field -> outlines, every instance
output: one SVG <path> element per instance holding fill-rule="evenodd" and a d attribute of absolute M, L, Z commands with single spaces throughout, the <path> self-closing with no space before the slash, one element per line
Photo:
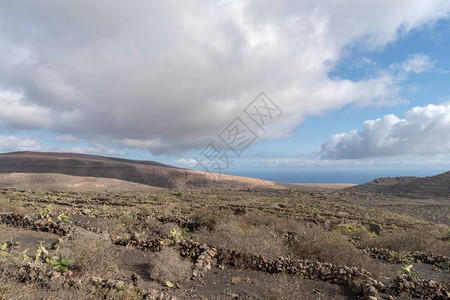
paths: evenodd
<path fill-rule="evenodd" d="M 142 299 L 273 299 L 366 299 L 421 298 L 448 299 L 450 262 L 448 206 L 445 200 L 412 200 L 355 193 L 340 189 L 231 190 L 213 189 L 160 190 L 135 192 L 83 192 L 31 191 L 4 187 L 0 192 L 0 299 Z"/>

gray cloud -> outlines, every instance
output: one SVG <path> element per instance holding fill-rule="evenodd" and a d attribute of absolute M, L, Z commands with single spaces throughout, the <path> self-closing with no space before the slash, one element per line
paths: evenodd
<path fill-rule="evenodd" d="M 185 3 L 173 1 L 135 1 L 126 3 L 116 0 L 82 1 L 14 1 L 0 0 L 0 129 L 8 131 L 44 130 L 54 135 L 92 143 L 97 142 L 107 147 L 124 147 L 150 150 L 153 154 L 176 153 L 203 147 L 225 127 L 263 89 L 286 111 L 282 119 L 264 134 L 261 138 L 285 138 L 307 115 L 318 114 L 350 104 L 385 103 L 396 99 L 399 89 L 396 75 L 384 74 L 355 82 L 341 79 L 331 79 L 326 75 L 347 45 L 358 44 L 371 48 L 381 47 L 413 29 L 448 16 L 450 5 L 449 1 L 390 1 L 323 3 L 315 1 L 270 1 L 222 2 L 200 1 Z"/>
<path fill-rule="evenodd" d="M 430 105 L 423 107 L 416 107 L 405 113 L 405 118 L 401 119 L 396 116 L 391 114 L 375 120 L 368 120 L 363 123 L 363 130 L 358 132 L 356 130 L 346 133 L 337 134 L 331 137 L 318 151 L 322 158 L 329 159 L 354 159 L 401 155 L 446 154 L 450 153 L 450 105 Z"/>

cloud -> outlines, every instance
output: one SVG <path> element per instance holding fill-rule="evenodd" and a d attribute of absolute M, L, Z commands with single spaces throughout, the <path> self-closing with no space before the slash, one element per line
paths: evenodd
<path fill-rule="evenodd" d="M 199 163 L 196 159 L 192 158 L 184 159 L 186 158 L 180 158 L 182 159 L 175 160 L 173 163 L 173 165 L 184 168 L 192 168 L 196 167 Z"/>
<path fill-rule="evenodd" d="M 45 147 L 45 146 L 41 144 L 38 140 L 30 137 L 10 136 L 0 136 L 0 140 L 1 150 L 6 152 L 11 151 L 42 151 Z"/>
<path fill-rule="evenodd" d="M 354 130 L 347 133 L 336 134 L 320 147 L 318 151 L 321 157 L 327 159 L 356 159 L 376 157 L 404 155 L 450 154 L 450 105 L 429 105 L 424 107 L 416 107 L 406 112 L 404 120 L 392 114 L 386 115 L 381 118 L 374 120 L 368 120 L 363 123 L 363 131 L 358 131 Z"/>
<path fill-rule="evenodd" d="M 402 63 L 400 64 L 397 63 L 392 65 L 391 66 L 392 69 L 397 69 L 402 72 L 407 73 L 421 73 L 427 70 L 428 70 L 432 69 L 435 63 L 435 61 L 431 61 L 429 57 L 421 53 L 412 56 Z"/>
<path fill-rule="evenodd" d="M 118 147 L 148 150 L 155 154 L 183 152 L 204 147 L 263 90 L 284 110 L 283 118 L 263 134 L 262 138 L 288 137 L 294 128 L 308 115 L 315 115 L 350 104 L 367 105 L 376 103 L 384 105 L 399 101 L 400 81 L 397 74 L 385 73 L 355 81 L 329 77 L 328 73 L 349 45 L 372 49 L 381 48 L 412 30 L 449 16 L 450 5 L 449 1 L 351 1 L 341 2 L 293 1 L 241 1 L 183 3 L 172 1 L 139 1 L 128 3 L 116 0 L 82 1 L 0 1 L 0 128 L 9 131 L 43 130 L 54 136 L 64 136 L 87 143 L 101 143 L 103 147 Z M 425 68 L 427 60 L 419 56 L 400 66 L 406 72 L 419 72 Z"/>
<path fill-rule="evenodd" d="M 27 136 L 5 135 L 0 135 L 0 151 L 3 152 L 28 151 L 35 151 L 46 152 L 53 151 L 57 152 L 76 153 L 86 153 L 102 155 L 117 156 L 126 156 L 127 153 L 123 151 L 119 151 L 109 148 L 105 148 L 102 144 L 94 143 L 90 146 L 64 146 L 56 145 L 50 146 L 46 144 L 41 141 L 39 136 Z"/>

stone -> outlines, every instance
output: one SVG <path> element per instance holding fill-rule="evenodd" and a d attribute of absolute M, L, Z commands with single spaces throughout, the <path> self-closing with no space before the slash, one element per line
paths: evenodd
<path fill-rule="evenodd" d="M 437 286 L 436 282 L 434 280 L 430 280 L 428 283 L 428 285 L 432 288 L 436 288 Z"/>
<path fill-rule="evenodd" d="M 98 277 L 92 276 L 91 278 L 91 282 L 95 284 L 100 284 L 102 281 L 102 279 Z"/>
<path fill-rule="evenodd" d="M 377 289 L 373 286 L 370 286 L 367 291 L 369 295 L 377 295 L 378 293 Z"/>
<path fill-rule="evenodd" d="M 122 281 L 118 280 L 116 283 L 116 288 L 118 289 L 122 289 L 125 285 L 126 284 Z"/>
<path fill-rule="evenodd" d="M 233 276 L 231 280 L 232 285 L 233 284 L 236 284 L 240 282 L 241 282 L 241 278 L 238 276 Z"/>

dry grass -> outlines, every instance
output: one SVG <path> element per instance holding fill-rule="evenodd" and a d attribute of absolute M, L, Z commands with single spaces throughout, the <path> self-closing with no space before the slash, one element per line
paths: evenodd
<path fill-rule="evenodd" d="M 118 268 L 118 254 L 115 250 L 111 242 L 93 233 L 88 232 L 83 234 L 75 233 L 71 240 L 62 246 L 61 251 L 64 257 L 73 261 L 73 265 L 71 268 L 77 275 L 84 276 L 95 275 L 103 277 L 104 276 L 116 272 Z"/>
<path fill-rule="evenodd" d="M 142 296 L 133 290 L 122 290 L 120 291 L 111 289 L 105 290 L 98 289 L 92 290 L 86 289 L 64 288 L 60 286 L 43 287 L 42 284 L 29 282 L 25 283 L 19 281 L 15 279 L 5 277 L 0 274 L 0 300 L 24 300 L 47 299 L 51 300 L 64 299 L 76 300 L 81 299 L 91 300 L 100 299 L 108 299 L 135 300 L 142 299 Z"/>
<path fill-rule="evenodd" d="M 357 248 L 342 235 L 337 232 L 330 232 L 316 226 L 306 227 L 308 226 L 304 226 L 297 231 L 297 239 L 291 243 L 290 248 L 295 258 L 306 259 L 354 267 L 364 268 L 372 272 L 377 272 L 378 270 L 367 255 Z"/>
<path fill-rule="evenodd" d="M 405 217 L 398 218 L 392 213 L 380 211 L 374 216 L 372 209 L 333 200 L 333 194 L 318 192 L 304 193 L 300 191 L 289 192 L 255 191 L 213 191 L 203 190 L 176 194 L 172 191 L 149 195 L 125 194 L 59 194 L 42 192 L 34 194 L 11 191 L 7 194 L 0 194 L 0 211 L 21 211 L 34 209 L 31 215 L 49 204 L 40 200 L 55 200 L 53 213 L 77 214 L 80 208 L 89 207 L 99 215 L 112 216 L 107 218 L 97 217 L 90 225 L 117 236 L 124 236 L 133 232 L 140 233 L 135 236 L 144 241 L 156 237 L 167 237 L 174 227 L 178 233 L 182 231 L 176 223 L 161 224 L 155 216 L 165 211 L 174 215 L 182 223 L 187 220 L 195 224 L 186 223 L 198 240 L 217 247 L 252 254 L 259 254 L 272 260 L 281 256 L 293 259 L 305 259 L 363 268 L 375 275 L 379 274 L 377 264 L 349 241 L 350 237 L 372 246 L 387 248 L 399 251 L 423 251 L 450 255 L 448 243 L 438 239 L 448 233 L 447 228 L 438 233 L 438 226 L 428 225 L 421 221 L 407 221 Z M 71 269 L 77 279 L 91 275 L 111 279 L 120 278 L 124 273 L 113 273 L 118 265 L 115 249 L 119 248 L 93 234 L 86 236 L 76 236 L 61 246 L 64 259 L 74 260 Z M 114 299 L 131 299 L 140 298 L 132 293 L 102 290 L 92 291 L 88 285 L 80 291 L 74 291 L 70 288 L 47 287 L 32 283 L 26 284 L 3 278 L 0 270 L 0 287 L 11 284 L 6 298 L 37 299 Z M 153 280 L 163 284 L 167 281 L 178 283 L 188 280 L 192 274 L 192 261 L 183 258 L 171 246 L 158 253 L 145 252 L 147 256 L 136 259 L 140 267 L 149 264 L 148 273 Z M 267 284 L 266 299 L 308 299 L 309 282 L 302 286 L 286 277 L 277 279 Z M 328 231 L 311 223 L 311 218 L 318 223 L 328 220 L 328 212 L 337 216 L 330 221 L 340 221 L 356 230 L 340 230 Z M 384 228 L 379 236 L 372 237 L 363 226 L 365 218 L 373 218 Z M 119 264 L 123 271 L 136 271 L 134 258 Z M 405 226 L 421 226 L 425 229 L 403 231 Z M 192 213 L 193 206 L 205 208 Z M 382 275 L 395 275 L 390 270 Z M 98 202 L 88 203 L 94 196 Z M 345 194 L 338 197 L 351 197 L 355 196 Z M 434 228 L 437 233 L 423 226 Z M 349 221 L 361 217 L 361 221 Z M 145 281 L 150 279 L 145 275 Z"/>
<path fill-rule="evenodd" d="M 149 262 L 150 267 L 149 272 L 150 277 L 155 281 L 164 284 L 168 281 L 175 283 L 179 283 L 187 281 L 191 278 L 192 274 L 192 264 L 189 260 L 182 258 L 178 252 L 172 248 L 167 247 L 160 251 L 161 252 L 152 253 L 150 257 Z"/>
<path fill-rule="evenodd" d="M 225 211 L 218 212 L 203 213 L 201 223 L 203 226 L 198 233 L 200 240 L 208 244 L 221 248 L 234 249 L 242 252 L 261 255 L 273 259 L 287 255 L 284 238 L 278 234 L 272 224 L 267 224 L 263 222 L 255 221 L 258 219 L 253 214 L 247 215 L 241 215 L 237 216 Z"/>
<path fill-rule="evenodd" d="M 436 254 L 440 254 L 450 256 L 450 251 L 449 242 L 445 242 L 439 239 L 439 233 L 433 230 L 422 228 L 417 228 L 419 229 L 400 230 L 389 232 L 383 232 L 377 237 L 364 240 L 370 247 L 376 247 L 385 248 L 396 251 L 422 251 Z"/>
<path fill-rule="evenodd" d="M 3 213 L 18 213 L 32 215 L 36 212 L 36 209 L 31 206 L 29 206 L 23 201 L 18 198 L 17 199 L 15 198 L 20 196 L 13 196 L 5 197 L 5 195 L 0 195 L 0 212 Z"/>
<path fill-rule="evenodd" d="M 206 228 L 210 230 L 214 230 L 219 220 L 220 221 L 227 220 L 232 218 L 233 214 L 231 210 L 222 210 L 205 208 L 203 209 L 199 209 L 194 211 L 191 216 L 192 221 L 200 227 Z"/>
<path fill-rule="evenodd" d="M 137 300 L 142 298 L 138 291 L 133 288 L 127 288 L 120 290 L 105 288 L 91 288 L 87 286 L 81 289 L 68 286 L 62 286 L 56 281 L 50 281 L 49 278 L 41 277 L 35 281 L 23 281 L 24 274 L 18 272 L 17 260 L 12 260 L 0 259 L 0 300 L 14 300 L 57 299 L 112 299 Z M 79 278 L 86 277 L 87 274 L 79 274 L 77 271 Z M 107 278 L 108 274 L 104 273 L 100 277 Z M 101 266 L 98 270 L 106 271 Z M 93 242 L 87 239 L 86 243 Z"/>
<path fill-rule="evenodd" d="M 218 247 L 236 250 L 247 253 L 263 255 L 271 259 L 289 256 L 300 259 L 304 259 L 363 268 L 373 273 L 379 273 L 379 267 L 372 262 L 368 256 L 358 249 L 344 236 L 338 232 L 330 232 L 316 225 L 302 223 L 294 219 L 289 219 L 266 214 L 262 212 L 253 212 L 237 216 L 230 213 L 217 213 L 204 211 L 196 215 L 197 220 L 204 226 L 199 232 L 200 240 Z M 283 236 L 287 233 L 294 233 L 296 239 L 288 242 Z"/>

